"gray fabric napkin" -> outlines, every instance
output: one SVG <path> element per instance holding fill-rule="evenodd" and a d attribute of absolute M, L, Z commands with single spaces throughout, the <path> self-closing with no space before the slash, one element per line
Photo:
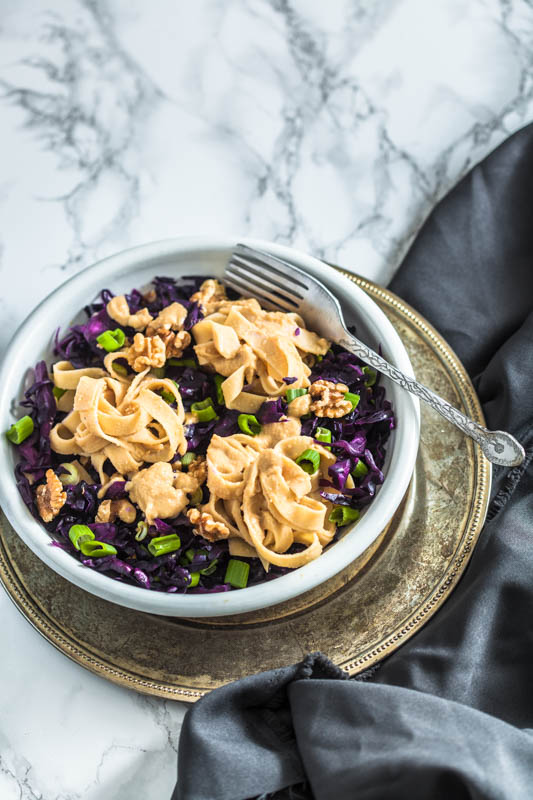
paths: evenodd
<path fill-rule="evenodd" d="M 463 798 L 525 800 L 533 797 L 533 430 L 533 228 L 531 210 L 533 191 L 533 126 L 528 126 L 509 139 L 459 183 L 429 217 L 390 287 L 429 319 L 458 353 L 474 381 L 490 428 L 512 431 L 527 449 L 526 464 L 509 471 L 495 467 L 491 502 L 487 522 L 466 573 L 451 597 L 424 629 L 363 680 L 349 680 L 321 654 L 311 654 L 301 664 L 249 677 L 211 693 L 187 712 L 180 741 L 178 781 L 172 800 L 244 800 L 255 797 L 331 800 L 459 800 Z"/>

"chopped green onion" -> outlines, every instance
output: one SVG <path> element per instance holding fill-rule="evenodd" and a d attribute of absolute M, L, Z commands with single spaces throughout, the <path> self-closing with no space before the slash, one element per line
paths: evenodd
<path fill-rule="evenodd" d="M 58 476 L 60 481 L 63 485 L 75 485 L 79 483 L 80 479 L 78 468 L 72 463 L 67 462 L 59 465 L 65 474 L 61 474 Z"/>
<path fill-rule="evenodd" d="M 108 352 L 114 352 L 120 349 L 124 345 L 125 339 L 125 333 L 119 328 L 112 331 L 108 330 L 103 332 L 98 336 L 96 338 L 98 345 Z"/>
<path fill-rule="evenodd" d="M 211 398 L 208 398 L 202 401 L 193 403 L 191 406 L 191 410 L 197 417 L 200 422 L 206 422 L 215 419 L 219 419 L 213 407 L 213 402 Z"/>
<path fill-rule="evenodd" d="M 357 463 L 355 468 L 351 471 L 352 478 L 359 479 L 365 476 L 369 472 L 368 468 L 364 462 L 360 458 Z"/>
<path fill-rule="evenodd" d="M 223 392 L 221 386 L 223 382 L 224 382 L 226 378 L 220 375 L 215 375 L 214 380 L 216 389 L 216 393 L 217 403 L 220 405 L 225 405 L 225 400 Z"/>
<path fill-rule="evenodd" d="M 323 360 L 324 356 L 320 354 L 319 354 L 317 355 L 316 356 L 316 363 L 319 363 Z"/>
<path fill-rule="evenodd" d="M 118 374 L 122 376 L 127 376 L 128 372 L 126 367 L 124 365 L 113 362 L 112 367 L 114 371 Z"/>
<path fill-rule="evenodd" d="M 262 426 L 254 415 L 250 414 L 243 414 L 238 415 L 237 422 L 239 427 L 242 432 L 246 434 L 251 436 L 255 436 L 259 434 L 262 430 Z"/>
<path fill-rule="evenodd" d="M 157 378 L 162 379 L 165 377 L 165 367 L 152 367 L 149 374 Z"/>
<path fill-rule="evenodd" d="M 59 399 L 65 394 L 67 390 L 56 386 L 54 386 L 52 390 L 52 392 L 55 398 Z"/>
<path fill-rule="evenodd" d="M 352 404 L 352 411 L 357 407 L 360 401 L 360 395 L 349 392 L 347 392 L 344 396 L 344 400 L 349 400 Z"/>
<path fill-rule="evenodd" d="M 320 455 L 317 450 L 310 449 L 306 449 L 294 460 L 306 473 L 311 474 L 316 473 L 320 465 Z"/>
<path fill-rule="evenodd" d="M 286 390 L 285 398 L 287 403 L 289 403 L 296 398 L 304 395 L 308 393 L 308 388 L 296 388 L 294 389 L 290 388 Z"/>
<path fill-rule="evenodd" d="M 181 462 L 182 466 L 188 466 L 195 460 L 196 456 L 195 452 L 190 451 L 185 453 L 182 457 Z"/>
<path fill-rule="evenodd" d="M 203 492 L 201 487 L 198 487 L 192 494 L 189 501 L 189 506 L 197 506 L 202 502 L 203 498 Z"/>
<path fill-rule="evenodd" d="M 83 555 L 93 558 L 97 558 L 117 554 L 117 549 L 112 545 L 95 539 L 90 541 L 82 541 L 80 545 L 80 549 Z"/>
<path fill-rule="evenodd" d="M 176 551 L 181 547 L 181 540 L 177 534 L 167 535 L 153 538 L 148 544 L 148 550 L 154 557 Z"/>
<path fill-rule="evenodd" d="M 316 432 L 315 430 L 314 438 L 318 441 L 326 443 L 330 443 L 332 440 L 332 434 L 330 430 L 322 427 L 317 427 Z M 330 447 L 326 447 L 327 451 L 332 449 Z"/>
<path fill-rule="evenodd" d="M 148 522 L 141 520 L 137 523 L 135 537 L 136 541 L 143 541 L 146 537 L 148 533 Z"/>
<path fill-rule="evenodd" d="M 14 444 L 19 445 L 33 433 L 34 425 L 32 418 L 28 415 L 26 415 L 13 424 L 6 433 L 7 438 Z"/>
<path fill-rule="evenodd" d="M 176 358 L 170 358 L 167 362 L 168 365 L 175 366 L 180 366 L 189 367 L 193 368 L 197 366 L 195 360 L 191 358 L 180 359 Z"/>
<path fill-rule="evenodd" d="M 169 404 L 176 402 L 176 399 L 174 395 L 170 392 L 166 390 L 162 390 L 161 395 L 162 399 Z"/>
<path fill-rule="evenodd" d="M 212 561 L 210 565 L 200 570 L 200 574 L 203 575 L 208 576 L 214 573 L 216 569 L 218 561 L 218 559 L 217 558 Z"/>
<path fill-rule="evenodd" d="M 329 521 L 334 523 L 339 526 L 345 525 L 358 519 L 360 515 L 359 511 L 350 507 L 338 505 L 333 509 L 329 516 Z"/>
<path fill-rule="evenodd" d="M 88 526 L 80 524 L 76 524 L 70 527 L 68 535 L 72 543 L 77 550 L 79 550 L 82 543 L 95 539 L 95 535 L 91 529 Z"/>
<path fill-rule="evenodd" d="M 224 583 L 228 583 L 235 588 L 245 588 L 248 581 L 249 570 L 250 568 L 248 563 L 235 559 L 230 559 L 225 574 Z"/>
<path fill-rule="evenodd" d="M 191 581 L 187 587 L 188 588 L 193 588 L 197 586 L 199 582 L 200 578 L 200 573 L 198 572 L 192 572 L 191 574 L 190 572 Z"/>
<path fill-rule="evenodd" d="M 188 563 L 192 562 L 195 556 L 195 552 L 197 552 L 192 548 L 190 548 L 185 551 L 184 556 L 187 559 Z"/>
<path fill-rule="evenodd" d="M 364 374 L 368 376 L 365 382 L 365 386 L 369 387 L 373 386 L 376 382 L 377 378 L 377 372 L 370 367 L 365 365 L 362 370 Z"/>

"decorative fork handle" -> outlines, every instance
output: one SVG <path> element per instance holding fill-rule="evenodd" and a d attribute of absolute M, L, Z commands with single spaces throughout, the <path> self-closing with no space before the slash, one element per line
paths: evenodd
<path fill-rule="evenodd" d="M 405 389 L 427 403 L 436 411 L 479 444 L 487 459 L 495 464 L 508 467 L 520 465 L 525 457 L 524 449 L 514 437 L 507 432 L 499 431 L 490 431 L 468 417 L 422 384 L 404 374 L 355 337 L 347 333 L 345 337 L 337 340 L 338 344 L 357 356 L 366 363 L 375 368 Z"/>

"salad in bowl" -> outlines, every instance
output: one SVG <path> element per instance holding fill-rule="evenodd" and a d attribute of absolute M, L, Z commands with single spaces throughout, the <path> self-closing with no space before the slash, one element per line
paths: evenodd
<path fill-rule="evenodd" d="M 153 610 L 153 604 L 144 605 L 139 594 L 161 597 L 157 612 L 190 615 L 233 613 L 241 607 L 226 601 L 232 595 L 262 592 L 261 606 L 284 599 L 288 590 L 265 600 L 265 590 L 292 582 L 291 596 L 311 587 L 293 578 L 323 560 L 362 524 L 388 482 L 391 458 L 386 452 L 401 426 L 394 398 L 378 374 L 351 354 L 312 331 L 297 313 L 265 310 L 256 299 L 240 297 L 222 284 L 215 270 L 199 270 L 193 258 L 190 273 L 183 264 L 179 274 L 160 270 L 122 292 L 100 285 L 95 298 L 72 325 L 56 330 L 51 354 L 37 362 L 27 376 L 19 415 L 6 431 L 14 459 L 14 477 L 21 500 L 48 539 L 49 561 L 65 564 L 65 559 L 93 576 L 85 585 L 92 591 L 104 580 L 115 585 L 110 595 L 120 603 Z M 348 564 L 346 552 L 334 572 Z M 176 612 L 167 603 L 181 602 Z M 213 606 L 223 594 L 226 603 Z"/>

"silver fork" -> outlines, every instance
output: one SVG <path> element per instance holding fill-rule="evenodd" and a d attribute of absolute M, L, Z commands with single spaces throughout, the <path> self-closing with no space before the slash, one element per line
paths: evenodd
<path fill-rule="evenodd" d="M 479 444 L 484 454 L 492 463 L 509 467 L 521 464 L 525 456 L 524 449 L 511 434 L 501 431 L 490 431 L 465 415 L 425 386 L 404 374 L 350 333 L 347 329 L 339 302 L 324 285 L 294 265 L 265 252 L 238 243 L 229 261 L 224 274 L 224 282 L 244 296 L 252 296 L 259 300 L 264 307 L 289 312 L 298 312 L 305 320 L 309 328 L 324 337 L 338 344 L 428 404 L 435 410 Z"/>

